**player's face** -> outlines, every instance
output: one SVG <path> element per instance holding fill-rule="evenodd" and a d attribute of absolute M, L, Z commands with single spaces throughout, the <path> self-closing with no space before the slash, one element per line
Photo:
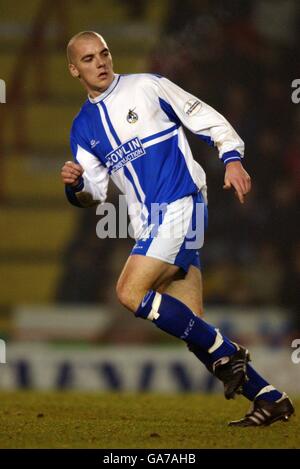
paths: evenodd
<path fill-rule="evenodd" d="M 91 97 L 96 97 L 107 89 L 112 82 L 114 77 L 112 58 L 106 43 L 99 37 L 94 37 L 78 39 L 74 45 L 73 53 L 74 63 L 69 65 L 72 76 L 79 78 Z"/>

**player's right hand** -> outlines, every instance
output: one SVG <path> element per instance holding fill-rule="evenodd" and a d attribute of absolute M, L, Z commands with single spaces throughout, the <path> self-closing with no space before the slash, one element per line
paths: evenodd
<path fill-rule="evenodd" d="M 68 185 L 75 186 L 79 183 L 79 179 L 82 175 L 84 171 L 84 170 L 80 164 L 77 164 L 71 161 L 66 161 L 61 170 L 61 175 L 63 183 Z"/>

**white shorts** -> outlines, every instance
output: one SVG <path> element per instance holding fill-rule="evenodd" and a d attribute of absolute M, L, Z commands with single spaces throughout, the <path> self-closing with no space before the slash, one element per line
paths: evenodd
<path fill-rule="evenodd" d="M 204 233 L 207 223 L 207 206 L 201 192 L 196 193 L 177 200 L 168 204 L 154 204 L 142 234 L 131 251 L 131 255 L 142 255 L 159 259 L 167 263 L 179 266 L 187 272 L 191 264 L 201 269 L 199 253 L 204 241 Z"/>

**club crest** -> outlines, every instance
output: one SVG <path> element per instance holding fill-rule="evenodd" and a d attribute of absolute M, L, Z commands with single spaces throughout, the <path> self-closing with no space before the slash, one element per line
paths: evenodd
<path fill-rule="evenodd" d="M 136 112 L 134 112 L 135 107 L 133 110 L 129 109 L 129 111 L 127 115 L 127 121 L 131 124 L 135 123 L 136 121 L 137 123 L 138 117 L 138 116 Z"/>

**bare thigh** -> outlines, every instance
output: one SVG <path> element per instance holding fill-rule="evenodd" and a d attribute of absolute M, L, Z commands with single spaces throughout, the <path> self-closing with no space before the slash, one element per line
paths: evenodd
<path fill-rule="evenodd" d="M 197 316 L 203 316 L 202 279 L 201 271 L 194 266 L 191 266 L 186 274 L 177 266 L 146 256 L 133 255 L 129 257 L 120 275 L 117 285 L 117 294 L 121 303 L 130 310 L 134 312 L 138 309 L 142 299 L 148 290 L 152 289 L 162 293 L 166 293 L 181 301 L 191 309 Z"/>
<path fill-rule="evenodd" d="M 127 308 L 134 312 L 136 311 L 142 299 L 149 289 L 157 290 L 161 284 L 169 284 L 179 270 L 179 267 L 154 258 L 138 255 L 131 255 L 128 259 L 120 275 L 116 288 L 119 301 Z"/>
<path fill-rule="evenodd" d="M 176 273 L 172 278 L 160 284 L 158 291 L 161 293 L 166 293 L 170 295 L 181 301 L 191 309 L 195 314 L 199 316 L 203 316 L 203 299 L 202 278 L 201 271 L 194 266 L 190 266 L 188 272 L 184 277 L 180 279 L 176 279 Z"/>

